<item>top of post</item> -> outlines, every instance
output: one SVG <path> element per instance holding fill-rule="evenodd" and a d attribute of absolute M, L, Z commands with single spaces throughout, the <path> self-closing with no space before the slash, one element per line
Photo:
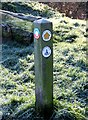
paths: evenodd
<path fill-rule="evenodd" d="M 51 23 L 49 20 L 42 18 L 38 20 L 33 21 L 35 22 L 34 23 L 42 24 L 43 23 Z"/>

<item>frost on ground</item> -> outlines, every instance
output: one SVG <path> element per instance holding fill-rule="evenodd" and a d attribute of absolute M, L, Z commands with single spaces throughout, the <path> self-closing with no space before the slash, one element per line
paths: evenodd
<path fill-rule="evenodd" d="M 88 84 L 87 80 L 88 64 L 86 60 L 86 52 L 88 51 L 87 46 L 87 42 L 86 40 L 88 36 L 86 25 L 86 21 L 78 20 L 74 20 L 61 15 L 61 14 L 56 11 L 52 10 L 41 3 L 40 6 L 42 5 L 43 11 L 42 8 L 39 12 L 38 7 L 35 7 L 40 3 L 37 3 L 33 2 L 25 5 L 21 5 L 19 6 L 30 8 L 34 6 L 32 5 L 35 5 L 33 14 L 44 15 L 46 15 L 46 17 L 52 13 L 51 17 L 49 16 L 50 21 L 54 22 L 53 23 L 53 44 L 54 53 L 53 62 L 53 83 L 54 91 L 53 89 L 54 97 L 54 111 L 53 116 L 53 120 L 57 119 L 62 120 L 87 120 L 87 113 L 88 107 L 87 109 Z M 42 120 L 44 119 L 39 115 L 35 115 L 35 85 L 34 58 L 34 44 L 29 45 L 25 45 L 12 40 L 4 39 L 2 43 L 2 59 L 0 62 L 0 115 L 0 119 L 2 116 L 2 119 L 7 120 L 27 120 L 31 120 L 35 119 L 39 117 Z M 15 3 L 13 3 L 13 8 L 15 5 Z M 24 26 L 21 26 L 21 30 L 22 28 Z M 19 23 L 19 25 L 23 25 L 21 24 Z M 19 8 L 18 11 L 16 12 L 19 12 Z M 28 13 L 28 11 L 25 12 Z M 51 11 L 50 13 L 48 12 Z"/>

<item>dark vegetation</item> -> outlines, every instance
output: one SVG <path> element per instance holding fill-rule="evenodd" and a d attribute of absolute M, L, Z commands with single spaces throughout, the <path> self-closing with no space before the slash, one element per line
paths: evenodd
<path fill-rule="evenodd" d="M 8 2 L 10 3 L 2 3 L 2 9 L 3 9 L 15 12 L 22 13 L 30 15 L 31 14 L 35 16 L 42 16 L 48 18 L 53 22 L 53 29 L 54 33 L 53 38 L 53 46 L 54 52 L 53 63 L 53 82 L 54 92 L 53 90 L 54 96 L 53 100 L 54 104 L 54 110 L 53 114 L 50 119 L 51 120 L 87 120 L 88 116 L 87 117 L 88 111 L 87 103 L 88 89 L 87 75 L 88 69 L 88 63 L 86 59 L 86 54 L 88 51 L 87 45 L 88 29 L 86 26 L 86 21 L 84 20 L 74 20 L 65 16 L 64 16 L 57 11 L 50 7 L 41 3 L 36 2 L 22 3 L 21 2 L 17 3 L 12 3 Z M 5 30 L 5 32 L 1 31 L 7 34 L 3 34 L 2 47 L 2 59 L 0 62 L 0 115 L 0 119 L 3 120 L 44 120 L 44 118 L 40 115 L 35 113 L 35 84 L 34 59 L 34 46 L 33 42 L 30 44 L 24 44 L 24 40 L 20 35 L 19 39 L 16 32 L 15 32 L 13 37 L 15 38 L 7 37 L 10 33 Z M 21 30 L 23 35 L 25 33 L 22 31 L 31 31 L 32 24 L 27 21 L 20 20 L 17 18 L 5 15 L 2 15 L 2 24 L 5 25 L 9 25 L 13 31 L 12 27 Z"/>
<path fill-rule="evenodd" d="M 47 2 L 49 3 L 45 3 L 47 4 L 51 7 L 52 7 L 58 10 L 59 12 L 64 13 L 65 13 L 65 15 L 71 18 L 76 19 L 87 19 L 88 17 L 88 12 L 87 5 L 88 3 L 86 2 Z"/>

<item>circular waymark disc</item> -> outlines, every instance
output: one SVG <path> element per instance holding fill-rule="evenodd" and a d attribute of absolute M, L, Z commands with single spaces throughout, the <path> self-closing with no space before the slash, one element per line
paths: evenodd
<path fill-rule="evenodd" d="M 40 37 L 40 32 L 38 28 L 35 28 L 34 31 L 34 37 L 35 39 L 39 39 Z"/>
<path fill-rule="evenodd" d="M 42 55 L 47 58 L 48 57 L 51 55 L 51 51 L 50 47 L 46 46 L 47 47 L 44 47 L 42 51 Z"/>
<path fill-rule="evenodd" d="M 45 30 L 42 35 L 43 40 L 45 41 L 49 41 L 51 38 L 51 31 L 47 30 Z"/>

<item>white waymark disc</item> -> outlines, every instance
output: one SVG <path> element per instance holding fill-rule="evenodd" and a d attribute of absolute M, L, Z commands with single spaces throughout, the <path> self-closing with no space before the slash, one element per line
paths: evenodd
<path fill-rule="evenodd" d="M 51 32 L 49 30 L 45 30 L 42 35 L 43 40 L 45 41 L 49 41 L 51 38 Z"/>
<path fill-rule="evenodd" d="M 44 47 L 42 51 L 42 55 L 47 58 L 48 57 L 51 55 L 51 51 L 50 47 L 46 46 L 47 47 Z"/>

